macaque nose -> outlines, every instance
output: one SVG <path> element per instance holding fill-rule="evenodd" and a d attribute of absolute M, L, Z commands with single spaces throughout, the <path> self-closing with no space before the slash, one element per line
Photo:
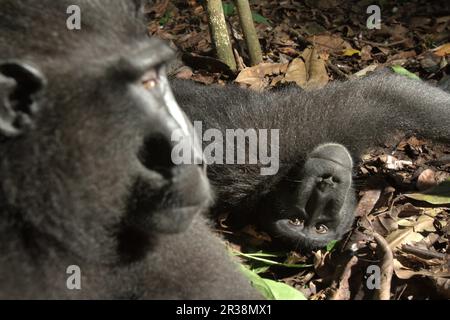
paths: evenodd
<path fill-rule="evenodd" d="M 332 187 L 334 184 L 333 178 L 330 176 L 326 177 L 323 177 L 319 179 L 318 186 L 319 190 L 324 191 L 328 188 Z"/>

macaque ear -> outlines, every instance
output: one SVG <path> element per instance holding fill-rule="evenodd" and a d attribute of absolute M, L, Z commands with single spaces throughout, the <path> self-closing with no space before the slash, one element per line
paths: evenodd
<path fill-rule="evenodd" d="M 45 87 L 46 81 L 42 73 L 34 67 L 20 61 L 0 61 L 0 136 L 9 137 L 13 137 L 21 135 L 34 125 L 35 116 L 39 109 L 37 98 L 37 94 Z"/>

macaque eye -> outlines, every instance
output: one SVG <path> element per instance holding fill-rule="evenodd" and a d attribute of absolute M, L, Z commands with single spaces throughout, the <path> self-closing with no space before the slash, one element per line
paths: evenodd
<path fill-rule="evenodd" d="M 339 183 L 342 181 L 338 178 L 333 176 L 332 179 L 333 182 L 335 183 Z"/>
<path fill-rule="evenodd" d="M 154 89 L 159 83 L 160 79 L 160 73 L 158 69 L 157 68 L 153 68 L 145 73 L 142 77 L 141 80 L 141 82 L 145 89 L 150 90 Z"/>
<path fill-rule="evenodd" d="M 304 225 L 304 221 L 303 219 L 295 218 L 296 219 L 291 219 L 290 218 L 289 223 L 295 226 L 300 226 Z"/>
<path fill-rule="evenodd" d="M 329 230 L 327 226 L 323 224 L 317 224 L 315 227 L 315 231 L 319 234 L 326 234 L 328 231 Z"/>

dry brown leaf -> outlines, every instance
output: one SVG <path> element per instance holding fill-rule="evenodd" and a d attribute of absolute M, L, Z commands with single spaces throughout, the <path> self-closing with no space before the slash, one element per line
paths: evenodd
<path fill-rule="evenodd" d="M 449 272 L 444 271 L 432 272 L 425 270 L 413 270 L 403 265 L 399 260 L 395 259 L 394 260 L 394 271 L 396 275 L 399 279 L 409 279 L 414 276 L 427 276 L 431 278 L 431 279 L 435 278 L 444 277 L 450 277 L 450 276 Z"/>
<path fill-rule="evenodd" d="M 299 86 L 303 88 L 306 86 L 307 79 L 307 75 L 305 63 L 302 59 L 298 58 L 292 60 L 287 69 L 286 74 L 284 78 L 284 81 L 289 82 L 294 82 Z"/>
<path fill-rule="evenodd" d="M 325 266 L 325 260 L 329 254 L 329 252 L 322 252 L 321 250 L 317 250 L 319 251 L 313 253 L 314 255 L 314 269 L 317 270 Z"/>
<path fill-rule="evenodd" d="M 443 57 L 447 55 L 450 55 L 450 43 L 446 43 L 446 44 L 440 46 L 434 49 L 433 50 L 434 54 L 438 56 Z"/>
<path fill-rule="evenodd" d="M 424 236 L 420 234 L 420 232 L 427 231 L 435 231 L 433 224 L 435 219 L 426 215 L 421 215 L 414 222 L 410 219 L 404 219 L 397 221 L 398 225 L 404 227 L 400 229 L 393 232 L 386 237 L 386 239 L 392 249 L 394 249 L 404 244 L 410 244 L 424 240 Z"/>
<path fill-rule="evenodd" d="M 408 51 L 403 51 L 389 57 L 388 61 L 387 62 L 391 64 L 400 64 L 401 61 L 406 61 L 411 58 L 413 58 L 417 56 L 417 52 L 416 54 L 415 50 L 410 50 Z"/>
<path fill-rule="evenodd" d="M 389 28 L 389 32 L 391 36 L 392 41 L 396 41 L 405 40 L 407 37 L 408 39 L 407 34 L 409 31 L 409 29 L 400 24 L 396 24 L 393 28 L 391 27 Z"/>
<path fill-rule="evenodd" d="M 372 72 L 378 68 L 378 66 L 377 64 L 373 64 L 366 67 L 352 75 L 352 78 L 357 78 L 366 76 L 368 73 Z"/>
<path fill-rule="evenodd" d="M 412 242 L 417 242 L 422 240 L 423 238 L 424 237 L 419 234 L 414 232 L 412 228 L 403 228 L 405 229 L 400 229 L 390 234 L 386 237 L 386 239 L 389 243 L 391 248 L 393 249 L 398 247 L 404 244 Z"/>
<path fill-rule="evenodd" d="M 384 231 L 387 231 L 383 234 L 390 233 L 391 233 L 397 230 L 398 230 L 398 224 L 393 217 L 388 214 L 381 214 L 383 215 L 378 215 L 375 219 L 384 229 Z"/>
<path fill-rule="evenodd" d="M 404 266 L 396 259 L 394 259 L 394 272 L 396 276 L 400 279 L 409 279 L 414 276 L 419 274 L 418 273 L 418 272 Z"/>
<path fill-rule="evenodd" d="M 299 52 L 298 51 L 291 47 L 280 47 L 279 49 L 278 47 L 278 51 L 283 54 L 287 55 L 291 57 L 294 57 L 298 56 Z"/>
<path fill-rule="evenodd" d="M 209 85 L 215 82 L 215 80 L 213 76 L 205 75 L 198 73 L 192 75 L 191 79 L 197 82 L 203 83 L 204 84 Z"/>
<path fill-rule="evenodd" d="M 306 3 L 308 5 L 312 7 L 323 9 L 326 9 L 335 8 L 344 1 L 342 0 L 307 0 Z"/>
<path fill-rule="evenodd" d="M 435 72 L 440 69 L 440 65 L 441 63 L 442 57 L 437 55 L 433 52 L 426 52 L 426 53 L 422 55 L 420 60 L 420 64 L 423 68 L 429 72 Z"/>
<path fill-rule="evenodd" d="M 410 217 L 413 216 L 417 216 L 419 215 L 424 211 L 420 208 L 418 208 L 411 204 L 412 203 L 407 203 L 402 206 L 397 207 L 398 213 L 397 212 L 397 217 L 402 218 Z"/>
<path fill-rule="evenodd" d="M 288 67 L 283 82 L 295 82 L 299 86 L 306 90 L 311 89 L 316 89 L 324 87 L 328 82 L 329 78 L 325 66 L 325 62 L 317 53 L 314 48 L 306 48 L 302 54 L 302 58 L 297 58 L 292 61 L 291 62 Z"/>
<path fill-rule="evenodd" d="M 425 169 L 419 176 L 417 180 L 416 187 L 417 185 L 418 190 L 422 191 L 428 189 L 437 185 L 437 182 L 435 177 L 435 173 L 434 171 L 430 169 Z"/>
<path fill-rule="evenodd" d="M 418 137 L 412 136 L 414 137 L 411 137 L 405 142 L 413 148 L 421 149 L 424 146 L 425 142 L 426 141 L 416 138 Z"/>
<path fill-rule="evenodd" d="M 252 90 L 261 91 L 268 86 L 269 83 L 265 76 L 276 75 L 281 73 L 285 73 L 288 67 L 288 64 L 272 63 L 262 63 L 255 66 L 246 68 L 240 72 L 235 81 L 235 82 L 249 85 Z"/>
<path fill-rule="evenodd" d="M 279 75 L 274 77 L 271 82 L 270 85 L 270 86 L 274 87 L 275 86 L 279 83 L 281 82 L 282 83 L 284 82 L 285 76 L 282 74 Z"/>
<path fill-rule="evenodd" d="M 303 89 L 316 89 L 324 87 L 328 83 L 329 79 L 326 69 L 325 65 L 325 61 L 320 58 L 316 52 L 315 48 L 308 48 L 303 51 L 302 57 L 305 62 L 306 71 L 308 76 L 306 85 Z"/>
<path fill-rule="evenodd" d="M 364 192 L 360 200 L 356 209 L 356 216 L 363 217 L 363 216 L 367 216 L 373 209 L 380 198 L 381 194 L 381 190 L 367 190 L 369 191 L 364 191 Z"/>
<path fill-rule="evenodd" d="M 345 50 L 353 49 L 350 43 L 346 41 L 337 35 L 328 35 L 324 34 L 322 35 L 316 35 L 308 37 L 307 40 L 312 43 L 313 43 L 319 53 L 324 52 L 340 54 Z"/>
<path fill-rule="evenodd" d="M 431 23 L 432 22 L 432 18 L 428 17 L 416 16 L 418 17 L 412 17 L 410 21 L 410 26 L 414 28 L 422 27 L 427 25 Z"/>
<path fill-rule="evenodd" d="M 368 45 L 366 45 L 362 47 L 361 52 L 361 60 L 364 61 L 368 61 L 373 59 L 371 51 L 372 51 L 372 46 Z"/>
<path fill-rule="evenodd" d="M 186 66 L 184 66 L 178 70 L 177 71 L 175 77 L 179 79 L 189 79 L 193 76 L 193 72 L 191 68 Z"/>

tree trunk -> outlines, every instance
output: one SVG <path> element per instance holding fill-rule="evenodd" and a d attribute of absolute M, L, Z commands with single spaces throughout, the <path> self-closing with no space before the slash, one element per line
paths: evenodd
<path fill-rule="evenodd" d="M 248 0 L 235 0 L 236 6 L 237 7 L 241 25 L 246 42 L 249 52 L 251 63 L 251 65 L 256 65 L 262 62 L 262 54 L 261 47 L 259 41 L 254 24 L 252 14 Z"/>
<path fill-rule="evenodd" d="M 229 66 L 232 71 L 236 71 L 236 63 L 233 52 L 229 36 L 224 14 L 221 0 L 207 0 L 207 8 L 212 39 L 216 49 L 218 58 Z"/>

